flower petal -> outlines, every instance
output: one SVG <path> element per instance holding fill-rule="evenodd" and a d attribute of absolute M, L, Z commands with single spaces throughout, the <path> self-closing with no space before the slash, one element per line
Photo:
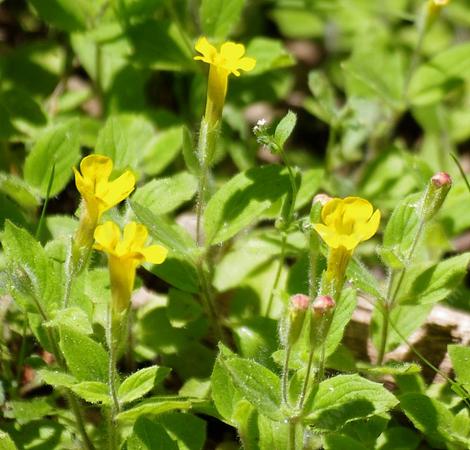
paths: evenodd
<path fill-rule="evenodd" d="M 373 212 L 373 206 L 367 200 L 357 197 L 346 197 L 343 201 L 344 205 L 343 220 L 345 223 L 351 221 L 358 225 L 362 223 L 367 222 L 370 218 Z"/>
<path fill-rule="evenodd" d="M 148 238 L 148 231 L 145 225 L 138 223 L 134 222 L 130 222 L 125 226 L 124 231 L 123 243 L 125 243 L 130 252 L 140 252 L 144 246 Z"/>
<path fill-rule="evenodd" d="M 105 210 L 109 209 L 116 205 L 129 196 L 130 193 L 134 190 L 135 186 L 135 177 L 133 173 L 128 170 L 119 177 L 111 182 L 106 184 L 104 193 L 100 193 L 100 197 L 106 205 Z"/>
<path fill-rule="evenodd" d="M 210 44 L 206 37 L 200 37 L 195 45 L 196 52 L 197 51 L 203 55 L 203 57 L 197 56 L 193 59 L 202 60 L 209 63 L 213 62 L 217 54 L 217 50 L 214 46 Z"/>
<path fill-rule="evenodd" d="M 94 232 L 95 243 L 94 248 L 109 253 L 113 254 L 118 243 L 121 237 L 121 233 L 120 229 L 117 224 L 111 221 L 104 222 L 104 224 L 97 226 Z"/>
<path fill-rule="evenodd" d="M 323 222 L 327 225 L 333 224 L 337 219 L 337 218 L 341 216 L 343 209 L 343 200 L 340 198 L 334 198 L 329 201 L 322 207 L 321 216 Z"/>
<path fill-rule="evenodd" d="M 246 71 L 250 71 L 254 69 L 256 65 L 256 60 L 253 58 L 248 57 L 244 57 L 239 60 L 237 64 L 237 68 Z"/>
<path fill-rule="evenodd" d="M 243 44 L 236 43 L 228 41 L 222 44 L 220 48 L 220 55 L 225 58 L 228 64 L 233 64 L 238 62 L 242 58 L 245 53 L 245 48 Z"/>
<path fill-rule="evenodd" d="M 366 223 L 361 225 L 356 232 L 359 237 L 360 235 L 360 240 L 363 241 L 370 239 L 377 231 L 380 223 L 381 215 L 380 210 L 377 209 Z"/>
<path fill-rule="evenodd" d="M 152 245 L 145 248 L 140 251 L 144 257 L 146 261 L 155 264 L 160 264 L 167 258 L 168 251 L 165 247 L 158 245 Z"/>
<path fill-rule="evenodd" d="M 93 185 L 98 181 L 107 180 L 112 172 L 113 164 L 112 160 L 108 157 L 101 155 L 96 154 L 92 154 L 82 159 L 80 164 L 80 168 L 82 176 Z"/>

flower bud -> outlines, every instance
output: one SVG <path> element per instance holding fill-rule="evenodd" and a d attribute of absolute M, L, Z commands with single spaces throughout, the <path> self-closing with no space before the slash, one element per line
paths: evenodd
<path fill-rule="evenodd" d="M 323 342 L 326 337 L 336 304 L 333 297 L 324 295 L 326 296 L 318 296 L 314 301 L 312 305 L 312 310 L 310 334 L 311 345 L 316 347 L 319 343 Z"/>
<path fill-rule="evenodd" d="M 434 217 L 441 207 L 452 185 L 452 180 L 449 174 L 442 172 L 437 172 L 431 179 L 424 194 L 423 205 L 423 216 L 425 221 L 428 221 Z"/>
<path fill-rule="evenodd" d="M 289 312 L 287 338 L 287 345 L 291 346 L 296 343 L 301 333 L 306 312 L 308 310 L 310 299 L 307 295 L 301 294 L 296 294 L 290 298 L 289 305 Z"/>
<path fill-rule="evenodd" d="M 329 194 L 323 193 L 318 193 L 320 194 L 316 194 L 313 199 L 313 204 L 318 203 L 319 203 L 323 206 L 327 203 L 333 198 L 328 195 Z"/>
<path fill-rule="evenodd" d="M 336 304 L 333 298 L 329 296 L 318 296 L 314 301 L 312 305 L 313 314 L 317 316 L 323 316 L 331 312 L 335 308 Z"/>

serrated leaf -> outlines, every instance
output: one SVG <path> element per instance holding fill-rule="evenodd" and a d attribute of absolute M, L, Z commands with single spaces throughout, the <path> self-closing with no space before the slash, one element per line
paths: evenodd
<path fill-rule="evenodd" d="M 408 393 L 399 397 L 401 408 L 406 415 L 417 429 L 424 433 L 431 443 L 439 445 L 453 442 L 452 430 L 453 426 L 453 415 L 449 410 L 447 405 L 425 395 L 414 393 Z"/>
<path fill-rule="evenodd" d="M 284 417 L 280 409 L 281 404 L 280 391 L 280 381 L 278 376 L 262 365 L 250 360 L 234 356 L 227 358 L 221 358 L 221 363 L 230 375 L 235 388 L 239 390 L 247 400 L 255 406 L 261 414 L 265 415 L 275 421 L 282 421 Z"/>
<path fill-rule="evenodd" d="M 205 35 L 221 40 L 227 37 L 232 29 L 236 26 L 240 18 L 245 2 L 245 0 L 202 0 L 200 10 L 200 18 L 203 31 Z"/>
<path fill-rule="evenodd" d="M 101 345 L 84 334 L 63 325 L 60 329 L 60 347 L 66 360 L 68 369 L 79 381 L 96 381 L 106 383 L 108 376 L 108 354 Z"/>
<path fill-rule="evenodd" d="M 155 179 L 138 188 L 133 196 L 133 201 L 136 202 L 152 211 L 152 213 L 159 215 L 168 213 L 177 209 L 183 204 L 192 199 L 196 192 L 198 184 L 196 178 L 192 175 L 186 172 L 180 172 L 167 178 Z"/>
<path fill-rule="evenodd" d="M 288 112 L 279 123 L 275 129 L 274 138 L 277 144 L 280 148 L 284 147 L 285 143 L 292 133 L 296 124 L 297 120 L 297 115 L 291 111 Z"/>
<path fill-rule="evenodd" d="M 121 171 L 129 167 L 137 169 L 143 157 L 142 150 L 149 141 L 154 137 L 155 131 L 149 120 L 141 116 L 126 114 L 110 116 L 101 130 L 98 135 L 95 148 L 95 153 L 110 157 L 113 161 L 115 171 Z"/>
<path fill-rule="evenodd" d="M 167 397 L 152 397 L 140 403 L 129 409 L 118 414 L 117 419 L 123 422 L 133 422 L 142 416 L 149 415 L 156 415 L 175 410 L 186 410 L 190 409 L 195 401 L 185 398 L 173 396 L 169 396 Z"/>
<path fill-rule="evenodd" d="M 313 425 L 319 429 L 335 431 L 340 429 L 347 423 L 359 419 L 369 417 L 386 412 L 394 407 L 398 402 L 394 395 L 392 394 L 380 384 L 368 380 L 357 375 L 338 375 L 338 376 L 328 379 L 320 383 L 318 390 L 315 394 L 314 398 L 306 418 L 307 423 Z"/>
<path fill-rule="evenodd" d="M 152 366 L 140 370 L 126 378 L 119 387 L 118 392 L 118 398 L 121 403 L 126 403 L 131 402 L 142 397 L 150 391 L 157 383 L 162 381 L 166 377 L 170 371 L 170 368 L 156 366 Z"/>
<path fill-rule="evenodd" d="M 70 388 L 74 393 L 84 400 L 88 402 L 93 404 L 98 403 L 104 405 L 110 405 L 112 402 L 107 384 L 101 382 L 93 381 L 86 381 L 79 383 L 72 386 Z"/>
<path fill-rule="evenodd" d="M 456 374 L 457 380 L 458 382 L 463 384 L 470 393 L 470 348 L 462 345 L 449 345 L 448 348 L 449 355 L 451 359 L 453 368 Z"/>
<path fill-rule="evenodd" d="M 51 127 L 44 132 L 35 143 L 25 161 L 24 172 L 25 181 L 38 189 L 42 197 L 46 196 L 48 186 L 53 166 L 55 165 L 54 178 L 51 187 L 50 196 L 54 196 L 61 192 L 72 176 L 72 167 L 78 162 L 80 149 L 79 140 L 79 124 L 78 120 L 70 120 L 70 121 Z"/>
<path fill-rule="evenodd" d="M 384 232 L 383 243 L 383 248 L 392 253 L 403 264 L 405 263 L 409 252 L 414 243 L 420 220 L 419 211 L 419 196 L 414 194 L 406 198 L 396 206 L 388 222 Z M 385 262 L 391 263 L 387 258 Z"/>
<path fill-rule="evenodd" d="M 162 425 L 154 421 L 144 417 L 140 417 L 135 423 L 131 434 L 127 440 L 127 450 L 178 450 L 178 446 L 176 442 L 172 440 Z"/>
<path fill-rule="evenodd" d="M 175 127 L 161 131 L 146 144 L 143 150 L 143 157 L 142 166 L 145 173 L 152 175 L 156 175 L 162 172 L 179 154 L 182 148 L 183 140 L 182 127 Z"/>
<path fill-rule="evenodd" d="M 417 304 L 421 305 L 434 304 L 446 298 L 459 284 L 467 272 L 467 269 L 470 262 L 470 251 L 469 252 L 447 259 L 424 269 L 417 267 L 408 271 L 405 277 L 403 288 L 398 300 L 402 304 Z"/>
<path fill-rule="evenodd" d="M 59 264 L 49 259 L 41 245 L 25 230 L 6 220 L 2 242 L 8 267 L 7 273 L 10 284 L 11 294 L 17 302 L 30 311 L 34 311 L 46 317 L 57 309 L 62 298 L 62 278 Z"/>
<path fill-rule="evenodd" d="M 2 192 L 16 202 L 23 208 L 28 209 L 34 209 L 40 205 L 40 197 L 38 192 L 20 178 L 14 175 L 5 173 L 0 173 L 0 192 Z"/>
<path fill-rule="evenodd" d="M 280 40 L 263 37 L 256 37 L 249 42 L 246 51 L 247 56 L 254 58 L 256 61 L 256 66 L 252 71 L 247 74 L 251 75 L 259 75 L 269 71 L 291 66 L 295 64 L 295 59 L 285 48 Z"/>
<path fill-rule="evenodd" d="M 51 385 L 55 387 L 69 387 L 77 383 L 77 379 L 73 376 L 69 374 L 62 372 L 54 370 L 48 369 L 39 369 L 38 374 L 44 382 Z"/>
<path fill-rule="evenodd" d="M 270 165 L 269 166 L 257 167 L 238 174 L 220 188 L 210 200 L 207 205 L 204 217 L 204 224 L 207 244 L 215 244 L 223 242 L 232 237 L 241 230 L 252 223 L 277 200 L 283 196 L 290 188 L 289 180 L 286 174 L 280 166 Z"/>

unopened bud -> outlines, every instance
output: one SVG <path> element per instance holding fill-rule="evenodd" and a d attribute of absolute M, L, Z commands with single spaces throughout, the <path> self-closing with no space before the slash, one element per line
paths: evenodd
<path fill-rule="evenodd" d="M 313 199 L 313 204 L 318 203 L 319 203 L 323 206 L 327 203 L 333 198 L 328 195 L 329 194 L 323 193 L 318 193 L 320 194 L 315 195 Z"/>
<path fill-rule="evenodd" d="M 287 343 L 290 347 L 295 344 L 300 336 L 302 330 L 304 319 L 310 303 L 310 299 L 307 295 L 301 294 L 296 294 L 290 298 L 289 305 L 289 318 L 287 336 Z"/>
<path fill-rule="evenodd" d="M 441 207 L 452 185 L 452 180 L 449 174 L 443 172 L 439 172 L 432 177 L 425 192 L 423 202 L 423 210 L 424 220 L 427 221 L 434 217 Z"/>
<path fill-rule="evenodd" d="M 318 296 L 314 301 L 312 305 L 313 311 L 315 315 L 321 316 L 325 315 L 329 313 L 335 308 L 336 304 L 333 298 L 329 296 Z"/>
<path fill-rule="evenodd" d="M 329 296 L 318 296 L 314 301 L 312 305 L 311 325 L 310 334 L 310 341 L 313 348 L 321 344 L 326 338 L 331 322 L 336 304 L 333 298 Z"/>

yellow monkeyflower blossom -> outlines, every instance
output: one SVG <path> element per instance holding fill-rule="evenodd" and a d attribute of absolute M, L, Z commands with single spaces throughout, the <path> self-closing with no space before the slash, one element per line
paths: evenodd
<path fill-rule="evenodd" d="M 168 252 L 165 247 L 158 245 L 145 246 L 148 236 L 148 230 L 144 225 L 133 222 L 128 223 L 124 229 L 123 236 L 121 236 L 121 231 L 118 225 L 111 221 L 108 221 L 103 224 L 96 227 L 94 234 L 95 241 L 94 248 L 104 252 L 108 255 L 108 262 L 110 277 L 112 297 L 113 301 L 112 308 L 115 312 L 120 313 L 126 311 L 130 303 L 130 298 L 134 285 L 136 269 L 141 263 L 148 262 L 155 264 L 161 264 L 166 258 Z"/>
<path fill-rule="evenodd" d="M 220 119 L 226 95 L 229 75 L 240 76 L 240 70 L 247 71 L 252 71 L 256 64 L 256 59 L 244 56 L 245 52 L 245 48 L 242 44 L 231 42 L 226 42 L 221 45 L 219 51 L 204 37 L 200 37 L 196 43 L 195 48 L 202 56 L 197 56 L 193 58 L 210 64 L 208 87 L 205 116 L 206 120 L 210 125 L 215 126 Z"/>
<path fill-rule="evenodd" d="M 346 268 L 350 258 L 354 250 L 360 243 L 369 239 L 376 233 L 379 226 L 381 215 L 379 210 L 373 210 L 373 206 L 366 200 L 358 197 L 347 197 L 343 199 L 339 198 L 333 198 L 324 205 L 321 212 L 321 216 L 323 223 L 314 224 L 313 227 L 329 247 L 329 253 L 326 276 L 328 282 L 334 282 L 337 288 L 342 285 Z"/>
<path fill-rule="evenodd" d="M 438 13 L 439 15 L 440 11 L 450 3 L 450 0 L 428 0 L 428 9 L 431 21 Z"/>
<path fill-rule="evenodd" d="M 135 177 L 131 171 L 126 171 L 119 177 L 112 181 L 108 181 L 113 169 L 113 163 L 110 158 L 102 155 L 93 154 L 83 158 L 80 164 L 80 171 L 74 168 L 76 186 L 83 198 L 91 222 L 97 223 L 102 213 L 113 207 L 128 197 L 135 187 Z"/>

